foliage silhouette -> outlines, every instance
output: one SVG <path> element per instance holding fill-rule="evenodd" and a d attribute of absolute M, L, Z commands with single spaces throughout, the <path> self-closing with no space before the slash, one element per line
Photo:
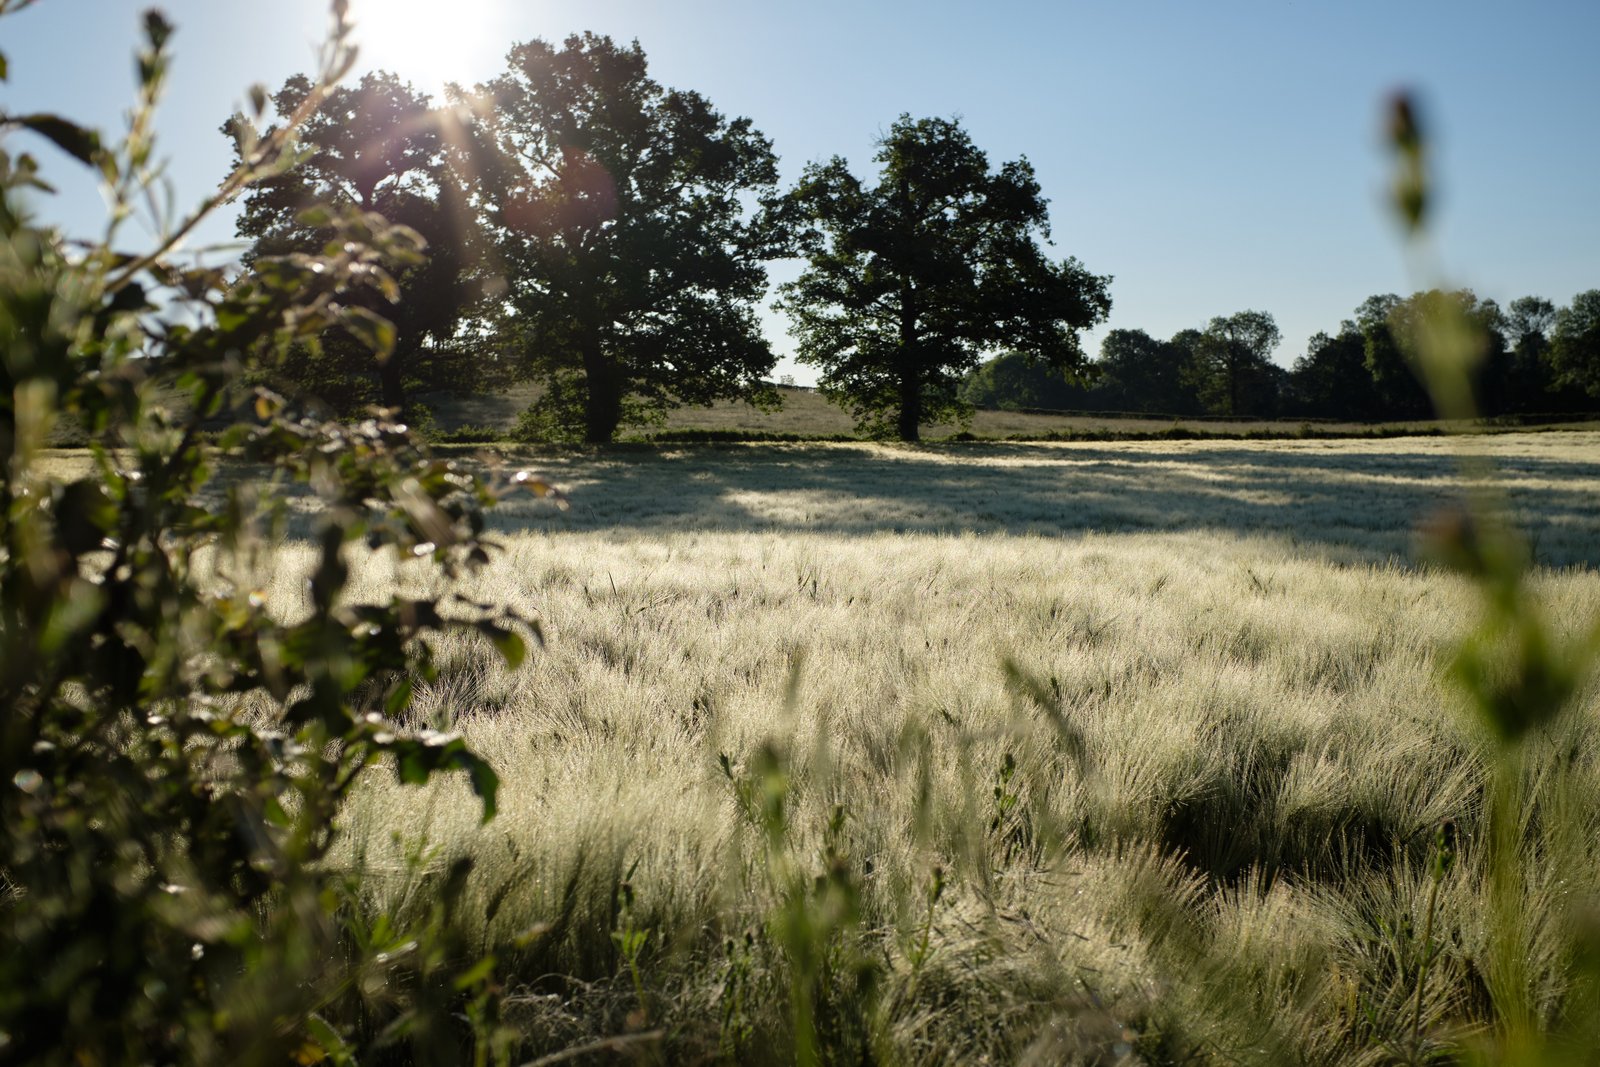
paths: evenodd
<path fill-rule="evenodd" d="M 1195 357 L 1193 371 L 1200 396 L 1212 413 L 1234 416 L 1269 413 L 1276 407 L 1278 378 L 1277 368 L 1269 361 L 1271 353 L 1281 341 L 1281 333 L 1271 315 L 1261 311 L 1242 311 L 1229 316 L 1214 317 L 1200 336 L 1194 349 Z"/>
<path fill-rule="evenodd" d="M 314 255 L 332 236 L 324 212 L 306 212 L 313 205 L 346 206 L 376 214 L 419 233 L 426 245 L 424 258 L 393 273 L 401 298 L 347 296 L 346 303 L 364 310 L 357 333 L 347 326 L 288 349 L 281 364 L 269 372 L 272 384 L 299 389 L 329 403 L 338 413 L 351 414 L 370 402 L 404 410 L 412 392 L 449 384 L 453 389 L 480 384 L 495 377 L 479 351 L 464 350 L 456 335 L 482 295 L 482 241 L 446 160 L 441 120 L 428 97 L 390 73 L 366 73 L 355 86 L 332 88 L 296 130 L 302 157 L 293 169 L 263 177 L 247 191 L 237 233 L 254 240 L 245 261 L 295 252 Z M 314 89 L 309 79 L 296 74 L 271 98 L 280 120 L 299 111 Z M 372 334 L 385 332 L 374 316 L 388 320 L 394 340 L 386 358 L 372 358 Z M 248 128 L 238 116 L 223 126 L 240 153 L 252 145 Z"/>
<path fill-rule="evenodd" d="M 1090 393 L 1085 383 L 1070 379 L 1061 369 L 1034 361 L 1019 352 L 1006 352 L 976 367 L 967 375 L 959 392 L 963 403 L 979 408 L 1079 410 L 1087 405 Z"/>
<path fill-rule="evenodd" d="M 1103 340 L 1098 360 L 1084 368 L 1086 381 L 1077 387 L 1060 388 L 1048 372 L 1023 370 L 1016 354 L 999 356 L 970 371 L 962 388 L 963 399 L 979 407 L 1151 413 L 1170 416 L 1308 417 L 1362 422 L 1427 419 L 1433 415 L 1417 362 L 1419 325 L 1430 313 L 1430 302 L 1454 300 L 1470 310 L 1481 341 L 1471 379 L 1482 400 L 1476 416 L 1512 422 L 1543 421 L 1586 410 L 1592 405 L 1576 377 L 1565 376 L 1554 351 L 1553 333 L 1558 322 L 1579 322 L 1582 296 L 1560 311 L 1543 297 L 1520 297 L 1503 309 L 1464 290 L 1451 293 L 1431 291 L 1404 298 L 1388 293 L 1367 298 L 1333 335 L 1318 331 L 1289 371 L 1234 346 L 1213 327 L 1232 320 L 1220 317 L 1204 330 L 1184 329 L 1163 343 L 1141 330 L 1111 330 Z M 1570 359 L 1580 375 L 1585 356 Z"/>
<path fill-rule="evenodd" d="M 1379 418 L 1379 398 L 1366 362 L 1366 340 L 1353 322 L 1345 321 L 1336 336 L 1320 332 L 1309 340 L 1306 353 L 1296 360 L 1290 378 L 1288 406 L 1299 414 L 1327 417 Z"/>
<path fill-rule="evenodd" d="M 921 424 L 965 413 L 959 384 L 985 352 L 1007 347 L 1062 370 L 1078 371 L 1086 360 L 1076 333 L 1103 320 L 1110 310 L 1109 278 L 1092 274 L 1075 259 L 1052 262 L 1038 244 L 1049 236 L 1046 201 L 1025 158 L 994 169 L 956 121 L 902 115 L 879 142 L 880 180 L 871 188 L 852 175 L 842 157 L 809 166 L 777 212 L 795 230 L 810 267 L 797 279 L 782 286 L 779 305 L 791 315 L 801 361 L 822 368 L 821 388 L 853 411 L 863 429 L 916 441 Z"/>
<path fill-rule="evenodd" d="M 1107 406 L 1118 410 L 1181 414 L 1198 413 L 1201 409 L 1191 386 L 1193 375 L 1190 354 L 1182 345 L 1157 340 L 1141 330 L 1111 330 L 1103 340 L 1097 365 L 1102 377 L 1101 389 L 1107 394 Z"/>
<path fill-rule="evenodd" d="M 1591 396 L 1600 396 L 1600 290 L 1589 290 L 1575 296 L 1571 304 L 1555 314 L 1550 342 L 1550 358 L 1559 373 L 1561 383 L 1581 388 Z"/>
<path fill-rule="evenodd" d="M 762 380 L 775 361 L 756 320 L 755 304 L 765 290 L 764 259 L 774 246 L 770 229 L 753 218 L 746 201 L 773 194 L 777 168 L 770 144 L 746 118 L 726 119 L 697 93 L 663 88 L 649 76 L 644 51 L 592 33 L 568 38 L 559 48 L 538 39 L 512 48 L 507 71 L 475 90 L 458 162 L 471 183 L 473 202 L 492 230 L 525 371 L 549 385 L 535 420 L 552 432 L 595 442 L 611 441 L 619 425 L 674 406 L 730 397 L 775 404 L 777 395 Z"/>
<path fill-rule="evenodd" d="M 240 119 L 241 162 L 217 194 L 191 215 L 150 219 L 159 240 L 149 252 L 122 251 L 120 223 L 156 197 L 151 116 L 167 75 L 172 27 L 155 11 L 145 16 L 138 99 L 125 138 L 114 144 L 61 118 L 26 123 L 93 167 L 104 181 L 113 220 L 105 240 L 75 245 L 30 219 L 22 194 L 42 187 L 32 158 L 0 148 L 0 547 L 0 824 L 0 1044 L 10 1062 L 313 1062 L 372 1038 L 324 1019 L 399 974 L 384 957 L 341 946 L 337 919 L 350 897 L 326 864 L 342 802 L 370 768 L 386 765 L 406 784 L 460 770 L 492 818 L 499 778 L 458 736 L 406 724 L 414 684 L 434 676 L 429 640 L 458 629 L 487 637 L 513 666 L 524 655 L 526 627 L 511 613 L 447 594 L 352 603 L 346 588 L 354 552 L 386 553 L 457 577 L 488 561 L 483 512 L 496 493 L 482 480 L 423 453 L 403 428 L 371 420 L 352 426 L 316 421 L 272 392 L 243 387 L 252 368 L 339 325 L 376 340 L 390 329 L 365 306 L 367 290 L 393 301 L 401 292 L 393 274 L 420 263 L 417 233 L 350 206 L 301 219 L 331 237 L 319 250 L 257 255 L 245 273 L 183 266 L 172 251 L 206 214 L 253 181 L 280 176 L 297 160 L 291 131 L 316 112 L 353 59 L 345 3 L 334 2 L 334 27 L 317 76 L 277 128 L 262 134 Z M 316 557 L 297 606 L 269 605 L 263 554 L 295 485 L 321 498 Z M 454 1001 L 397 998 L 368 1019 L 417 1051 L 474 1039 L 451 1016 L 464 995 L 488 994 L 482 967 L 456 983 Z M 56 475 L 42 449 L 55 420 L 75 419 L 90 437 L 93 465 L 71 481 Z M 435 946 L 450 940 L 433 926 L 413 933 Z M 434 970 L 453 976 L 460 955 L 449 955 Z M 215 440 L 202 427 L 231 423 Z"/>

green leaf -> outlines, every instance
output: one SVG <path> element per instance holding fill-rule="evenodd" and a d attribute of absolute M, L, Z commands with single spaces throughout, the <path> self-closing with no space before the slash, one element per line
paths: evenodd
<path fill-rule="evenodd" d="M 324 205 L 318 204 L 300 211 L 296 217 L 296 221 L 303 226 L 314 229 L 330 226 L 333 221 L 333 213 Z"/>
<path fill-rule="evenodd" d="M 317 1050 L 325 1054 L 335 1067 L 354 1067 L 357 1061 L 349 1045 L 332 1025 L 319 1016 L 313 1014 L 306 1019 L 306 1029 L 311 1042 L 316 1046 Z"/>
<path fill-rule="evenodd" d="M 393 351 L 396 339 L 395 327 L 390 321 L 375 313 L 364 308 L 346 307 L 340 319 L 341 324 L 361 343 L 371 350 L 381 362 L 386 361 Z"/>
<path fill-rule="evenodd" d="M 85 628 L 97 619 L 105 603 L 105 595 L 99 587 L 81 579 L 76 579 L 72 582 L 70 595 L 59 598 L 52 605 L 36 638 L 38 651 L 47 654 L 53 654 L 81 635 Z"/>
<path fill-rule="evenodd" d="M 483 981 L 492 977 L 496 962 L 496 958 L 491 954 L 481 959 L 469 969 L 456 977 L 453 982 L 454 988 L 460 991 L 465 991 Z"/>
<path fill-rule="evenodd" d="M 291 828 L 292 820 L 276 797 L 268 796 L 263 803 L 263 817 L 268 824 L 283 829 Z"/>
<path fill-rule="evenodd" d="M 396 761 L 396 770 L 398 778 L 403 784 L 412 785 L 426 784 L 434 767 L 420 748 L 411 747 L 400 753 Z"/>
<path fill-rule="evenodd" d="M 522 664 L 527 654 L 527 645 L 520 635 L 509 628 L 493 622 L 484 621 L 477 624 L 479 630 L 494 644 L 508 668 L 514 670 Z"/>
<path fill-rule="evenodd" d="M 487 823 L 493 820 L 497 812 L 497 795 L 499 783 L 498 775 L 488 763 L 480 758 L 464 752 L 465 756 L 471 761 L 469 772 L 473 791 L 480 799 L 483 809 L 482 822 Z"/>
<path fill-rule="evenodd" d="M 385 711 L 391 717 L 397 717 L 409 706 L 413 693 L 413 685 L 409 678 L 402 677 L 395 685 L 392 691 L 385 700 Z"/>
<path fill-rule="evenodd" d="M 53 504 L 60 543 L 75 557 L 99 548 L 104 537 L 114 529 L 119 515 L 117 507 L 100 480 L 86 478 L 52 489 Z"/>
<path fill-rule="evenodd" d="M 474 794 L 479 797 L 483 807 L 482 821 L 486 823 L 495 818 L 499 778 L 493 767 L 472 752 L 459 735 L 425 731 L 419 736 L 400 737 L 377 744 L 379 748 L 394 754 L 396 775 L 403 784 L 418 785 L 426 783 L 435 771 L 463 770 L 467 772 Z"/>
<path fill-rule="evenodd" d="M 101 149 L 100 136 L 98 132 L 49 113 L 9 118 L 6 123 L 20 125 L 45 137 L 65 151 L 87 165 L 94 165 L 95 158 Z"/>

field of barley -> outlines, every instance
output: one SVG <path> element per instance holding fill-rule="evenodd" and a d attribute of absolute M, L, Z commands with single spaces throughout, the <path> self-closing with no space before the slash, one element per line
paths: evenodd
<path fill-rule="evenodd" d="M 464 635 L 439 647 L 440 677 L 419 689 L 414 714 L 466 737 L 501 773 L 500 814 L 486 825 L 464 783 L 445 779 L 421 789 L 371 777 L 343 816 L 341 862 L 360 872 L 372 910 L 398 916 L 433 907 L 452 861 L 472 857 L 471 876 L 447 910 L 476 950 L 493 953 L 506 994 L 503 1017 L 531 1058 L 594 1043 L 592 1062 L 1067 1063 L 1384 1063 L 1460 1054 L 1515 1011 L 1552 1028 L 1587 994 L 1567 931 L 1573 902 L 1600 898 L 1598 688 L 1586 681 L 1567 715 L 1529 742 L 1523 788 L 1531 841 L 1519 866 L 1514 941 L 1489 921 L 1482 842 L 1488 738 L 1449 676 L 1454 652 L 1482 610 L 1477 588 L 1420 556 L 1416 530 L 1463 499 L 1459 452 L 1492 456 L 1507 515 L 1527 536 L 1536 594 L 1558 640 L 1587 632 L 1600 612 L 1600 433 L 1550 433 L 1463 439 L 926 446 L 761 445 L 489 456 L 484 463 L 534 466 L 569 493 L 570 510 L 515 497 L 494 512 L 504 550 L 469 592 L 540 619 L 546 645 L 509 672 L 486 642 Z M 288 543 L 272 564 L 271 603 L 299 612 L 312 549 Z M 435 581 L 417 564 L 358 558 L 356 594 Z M 1566 815 L 1561 846 L 1537 836 L 1557 808 Z M 1438 863 L 1446 822 L 1455 863 Z"/>

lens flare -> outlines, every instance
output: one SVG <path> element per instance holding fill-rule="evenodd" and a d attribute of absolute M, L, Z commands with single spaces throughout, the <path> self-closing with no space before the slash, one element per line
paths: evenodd
<path fill-rule="evenodd" d="M 350 7 L 360 53 L 358 69 L 382 69 L 392 71 L 426 91 L 436 94 L 450 81 L 467 85 L 492 75 L 510 38 L 505 0 L 354 0 Z"/>

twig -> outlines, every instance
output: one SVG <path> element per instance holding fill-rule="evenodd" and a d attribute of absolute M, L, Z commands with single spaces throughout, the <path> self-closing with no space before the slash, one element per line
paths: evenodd
<path fill-rule="evenodd" d="M 620 1051 L 633 1045 L 659 1041 L 664 1035 L 664 1030 L 655 1030 L 635 1034 L 610 1037 L 571 1047 L 556 1053 L 550 1054 L 522 1065 L 522 1067 L 549 1067 L 559 1063 L 563 1063 L 594 1052 Z"/>

